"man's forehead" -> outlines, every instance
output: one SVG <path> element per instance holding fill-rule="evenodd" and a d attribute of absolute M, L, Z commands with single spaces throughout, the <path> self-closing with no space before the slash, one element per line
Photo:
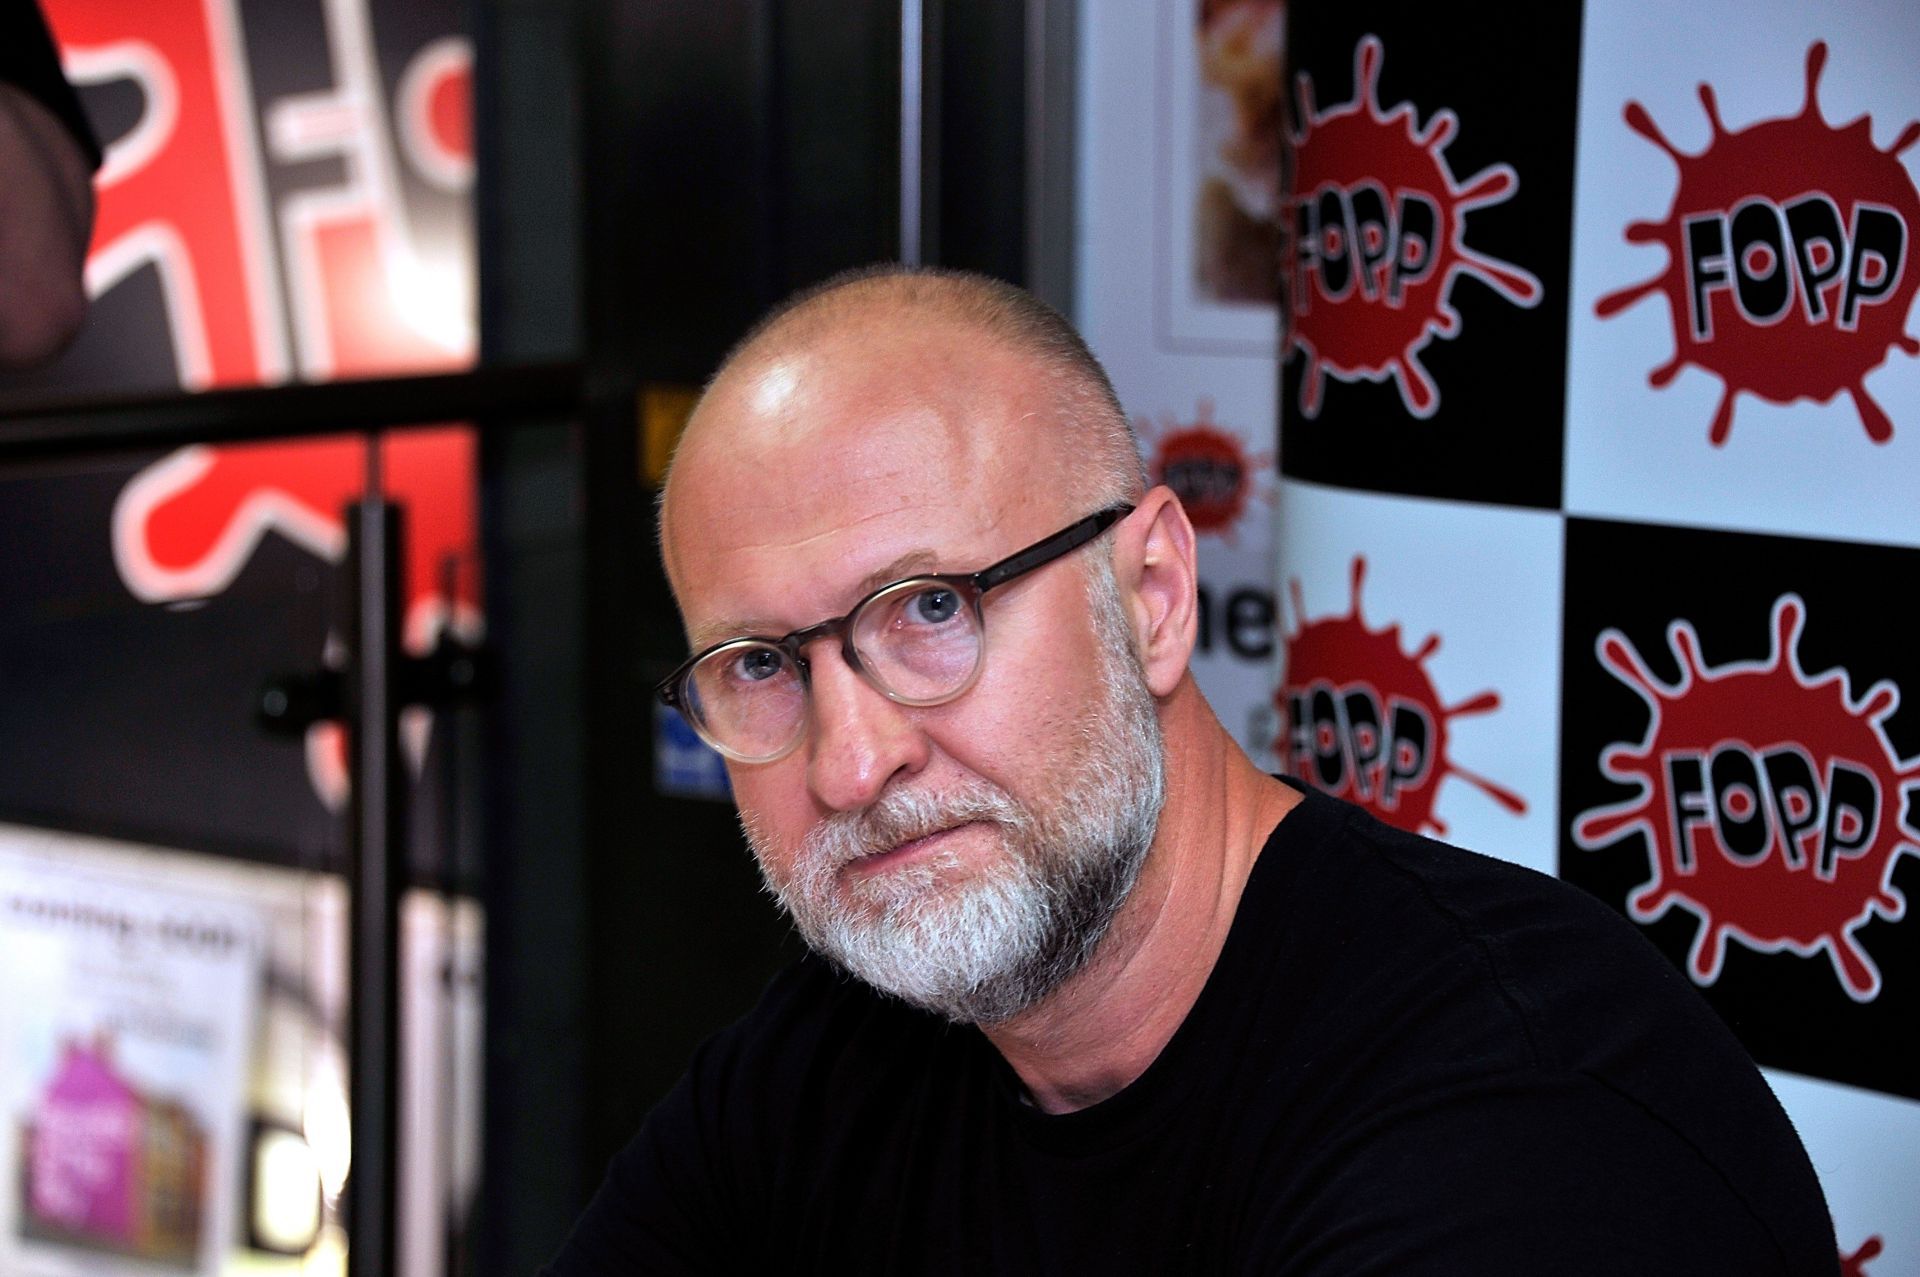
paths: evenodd
<path fill-rule="evenodd" d="M 691 548 L 701 543 L 744 544 L 760 542 L 804 548 L 807 543 L 869 526 L 880 531 L 956 504 L 978 504 L 1020 478 L 999 422 L 960 404 L 863 401 L 857 404 L 815 403 L 820 415 L 808 423 L 751 423 L 714 432 L 673 478 L 666 507 L 671 536 Z"/>
<path fill-rule="evenodd" d="M 669 544 L 716 520 L 749 517 L 764 521 L 809 514 L 824 499 L 840 518 L 885 512 L 891 500 L 921 500 L 983 481 L 1002 483 L 1038 478 L 1050 452 L 1049 396 L 1001 358 L 829 361 L 812 351 L 767 359 L 715 386 L 694 417 L 670 473 L 664 509 Z"/>
<path fill-rule="evenodd" d="M 887 316 L 878 323 L 808 327 L 800 341 L 768 343 L 735 360 L 702 400 L 670 471 L 660 534 L 667 573 L 694 648 L 746 633 L 777 634 L 841 613 L 879 584 L 922 572 L 974 570 L 1019 547 L 995 531 L 1004 523 L 1038 526 L 1070 503 L 1072 460 L 1060 426 L 1055 378 L 1035 356 L 980 331 L 919 315 Z"/>

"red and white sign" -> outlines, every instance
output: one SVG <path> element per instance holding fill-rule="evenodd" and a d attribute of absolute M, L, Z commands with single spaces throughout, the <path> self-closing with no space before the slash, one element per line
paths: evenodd
<path fill-rule="evenodd" d="M 102 297 L 143 269 L 155 267 L 179 386 L 189 390 L 280 381 L 410 374 L 467 367 L 475 355 L 471 213 L 470 51 L 465 37 L 450 31 L 411 49 L 382 49 L 371 0 L 316 0 L 327 42 L 310 49 L 288 48 L 282 31 L 245 29 L 233 0 L 50 0 L 49 12 L 70 75 L 80 86 L 129 81 L 139 90 L 140 112 L 131 129 L 109 142 L 99 181 L 99 216 L 88 268 L 89 292 Z M 169 604 L 203 599 L 231 588 L 263 537 L 276 532 L 330 563 L 345 555 L 345 508 L 362 493 L 365 445 L 358 436 L 324 440 L 178 450 L 135 475 L 116 500 L 111 531 L 115 565 L 130 592 L 146 602 Z M 382 445 L 387 495 L 407 508 L 404 638 L 411 651 L 425 651 L 448 626 L 473 637 L 480 625 L 474 508 L 475 438 L 464 426 L 433 426 L 391 434 Z M 321 724 L 308 737 L 309 770 L 320 796 L 337 805 L 346 794 L 340 729 Z M 326 89 L 262 97 L 249 70 L 268 51 L 278 64 L 324 65 L 333 81 Z M 426 217 L 409 200 L 410 181 L 454 200 L 456 217 Z M 315 161 L 338 165 L 336 179 L 302 186 L 283 176 Z M 402 729 L 416 763 L 424 753 L 428 719 L 412 713 Z M 404 66 L 391 93 L 379 68 L 382 53 Z"/>
<path fill-rule="evenodd" d="M 1744 392 L 1781 405 L 1805 398 L 1823 403 L 1848 393 L 1868 438 L 1883 444 L 1893 437 L 1894 423 L 1863 380 L 1894 348 L 1920 355 L 1920 342 L 1904 330 L 1920 281 L 1910 242 L 1920 230 L 1920 190 L 1897 156 L 1920 142 L 1920 119 L 1907 124 L 1888 149 L 1877 147 L 1868 115 L 1838 127 L 1823 119 L 1817 94 L 1829 47 L 1816 41 L 1807 52 L 1804 101 L 1798 113 L 1728 130 L 1710 85 L 1702 83 L 1699 96 L 1714 134 L 1703 152 L 1688 155 L 1676 148 L 1637 100 L 1624 109 L 1627 125 L 1671 156 L 1681 175 L 1672 207 L 1664 221 L 1632 223 L 1625 233 L 1633 243 L 1662 243 L 1669 252 L 1669 268 L 1656 278 L 1601 297 L 1596 312 L 1605 318 L 1657 292 L 1665 296 L 1673 322 L 1675 354 L 1650 374 L 1653 386 L 1664 386 L 1689 363 L 1719 376 L 1726 386 L 1708 435 L 1715 446 L 1727 442 L 1737 396 Z"/>
<path fill-rule="evenodd" d="M 1905 916 L 1905 900 L 1892 881 L 1899 856 L 1920 853 L 1920 832 L 1906 822 L 1908 790 L 1920 787 L 1920 761 L 1896 758 L 1882 727 L 1900 701 L 1897 687 L 1881 681 L 1856 700 L 1844 668 L 1810 676 L 1800 668 L 1797 648 L 1806 613 L 1800 598 L 1786 594 L 1773 609 L 1773 650 L 1767 661 L 1708 666 L 1692 625 L 1676 620 L 1668 637 L 1682 674 L 1672 686 L 1659 681 L 1627 638 L 1610 629 L 1598 641 L 1600 662 L 1647 703 L 1650 721 L 1642 741 L 1608 748 L 1599 763 L 1608 778 L 1637 787 L 1634 798 L 1581 815 L 1573 825 L 1574 840 L 1591 851 L 1638 832 L 1646 841 L 1651 877 L 1627 902 L 1634 919 L 1649 923 L 1679 905 L 1701 920 L 1687 966 L 1696 983 L 1711 986 L 1719 977 L 1730 938 L 1753 950 L 1826 957 L 1849 997 L 1870 1002 L 1882 991 L 1881 972 L 1853 934 L 1875 914 L 1894 921 Z"/>
<path fill-rule="evenodd" d="M 1451 110 L 1433 111 L 1422 124 L 1412 102 L 1383 109 L 1377 94 L 1384 45 L 1369 35 L 1354 50 L 1354 95 L 1349 101 L 1321 109 L 1311 75 L 1299 75 L 1297 126 L 1291 140 L 1296 173 L 1286 219 L 1287 350 L 1305 355 L 1298 408 L 1305 419 L 1320 415 L 1327 375 L 1345 382 L 1393 380 L 1407 413 L 1425 419 L 1438 411 L 1442 391 L 1420 359 L 1430 340 L 1459 336 L 1463 321 L 1450 299 L 1460 277 L 1476 278 L 1516 306 L 1534 307 L 1544 296 L 1540 281 L 1529 272 L 1475 250 L 1467 245 L 1467 217 L 1473 210 L 1510 200 L 1521 183 L 1511 164 L 1494 164 L 1464 182 L 1456 181 L 1445 152 L 1459 125 Z"/>

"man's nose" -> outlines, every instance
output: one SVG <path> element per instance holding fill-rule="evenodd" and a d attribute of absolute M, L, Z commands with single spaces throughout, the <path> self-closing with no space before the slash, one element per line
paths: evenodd
<path fill-rule="evenodd" d="M 823 804 L 836 811 L 856 810 L 872 803 L 897 773 L 915 773 L 927 764 L 930 751 L 928 740 L 909 710 L 886 697 L 851 668 L 834 645 L 823 642 L 812 657 L 808 774 L 810 789 Z"/>

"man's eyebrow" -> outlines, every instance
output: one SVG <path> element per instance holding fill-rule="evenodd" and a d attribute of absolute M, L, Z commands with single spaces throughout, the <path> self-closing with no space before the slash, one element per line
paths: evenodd
<path fill-rule="evenodd" d="M 928 572 L 937 564 L 938 558 L 932 549 L 918 547 L 899 556 L 869 573 L 855 585 L 846 604 L 850 607 L 876 589 L 898 580 Z M 724 620 L 707 623 L 691 631 L 690 648 L 696 652 L 735 638 L 750 636 L 776 637 L 788 631 L 787 623 L 761 618 Z"/>
<path fill-rule="evenodd" d="M 857 595 L 850 603 L 887 584 L 911 576 L 924 574 L 936 566 L 938 559 L 932 549 L 920 548 L 905 553 L 870 573 L 860 581 L 856 587 Z"/>
<path fill-rule="evenodd" d="M 747 620 L 743 621 L 715 621 L 692 630 L 689 637 L 690 650 L 697 653 L 732 639 L 751 636 L 777 637 L 785 628 L 776 622 L 763 620 Z"/>

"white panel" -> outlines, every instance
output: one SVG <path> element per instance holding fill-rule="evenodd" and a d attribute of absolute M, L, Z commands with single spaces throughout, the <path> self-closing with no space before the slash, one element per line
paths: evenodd
<path fill-rule="evenodd" d="M 1555 514 L 1351 492 L 1285 480 L 1279 506 L 1280 580 L 1299 582 L 1306 622 L 1347 615 L 1352 605 L 1352 569 L 1356 558 L 1365 558 L 1359 608 L 1368 630 L 1400 626 L 1399 650 L 1412 656 L 1435 634 L 1441 643 L 1422 663 L 1444 710 L 1492 691 L 1500 698 L 1497 709 L 1450 717 L 1447 757 L 1457 773 L 1440 781 L 1433 809 L 1448 841 L 1552 873 L 1557 861 L 1557 792 L 1559 717 L 1562 520 Z M 1521 797 L 1525 812 L 1517 815 L 1457 772 L 1463 769 Z M 1290 638 L 1302 628 L 1289 592 L 1282 597 L 1283 631 Z"/>
<path fill-rule="evenodd" d="M 1081 56 L 1076 320 L 1139 429 L 1149 463 L 1200 426 L 1230 437 L 1247 481 L 1233 520 L 1201 528 L 1200 567 L 1210 609 L 1210 647 L 1193 662 L 1197 680 L 1229 729 L 1264 766 L 1271 722 L 1271 627 L 1252 624 L 1256 598 L 1271 599 L 1272 535 L 1278 369 L 1273 352 L 1277 313 L 1272 305 L 1212 304 L 1191 293 L 1193 217 L 1185 213 L 1169 223 L 1170 209 L 1190 209 L 1200 184 L 1216 173 L 1222 103 L 1199 74 L 1194 0 L 1122 5 L 1082 3 L 1079 13 Z M 1238 624 L 1229 608 L 1239 598 Z"/>
<path fill-rule="evenodd" d="M 1720 376 L 1690 365 L 1664 388 L 1651 387 L 1648 375 L 1674 355 L 1676 318 L 1665 294 L 1655 293 L 1604 320 L 1595 313 L 1599 299 L 1667 272 L 1669 251 L 1662 243 L 1628 243 L 1628 224 L 1667 219 L 1681 175 L 1666 151 L 1628 126 L 1622 112 L 1636 102 L 1677 149 L 1689 158 L 1707 150 L 1712 134 L 1697 86 L 1710 84 L 1727 130 L 1735 134 L 1762 120 L 1796 116 L 1802 107 L 1808 51 L 1819 40 L 1830 49 L 1816 99 L 1826 122 L 1843 126 L 1869 113 L 1872 145 L 1885 151 L 1920 113 L 1920 7 L 1907 0 L 1858 0 L 1809 6 L 1788 0 L 1704 0 L 1688 7 L 1595 3 L 1587 5 L 1582 67 L 1570 336 L 1566 504 L 1571 513 L 1920 545 L 1920 360 L 1896 348 L 1864 380 L 1865 391 L 1891 418 L 1890 442 L 1872 443 L 1851 396 L 1777 404 L 1747 393 L 1737 396 L 1726 443 L 1711 445 L 1708 435 L 1724 390 Z M 1909 229 L 1905 276 L 1920 270 L 1919 224 Z M 1909 182 L 1920 169 L 1920 145 L 1899 156 Z M 1821 148 L 1862 148 L 1862 140 L 1821 139 Z"/>
<path fill-rule="evenodd" d="M 1920 1220 L 1914 1209 L 1916 1185 L 1920 1183 L 1920 1103 L 1776 1070 L 1763 1071 L 1801 1136 L 1829 1199 L 1841 1255 L 1854 1256 L 1873 1238 L 1880 1238 L 1881 1250 L 1860 1267 L 1865 1277 L 1920 1277 Z"/>

